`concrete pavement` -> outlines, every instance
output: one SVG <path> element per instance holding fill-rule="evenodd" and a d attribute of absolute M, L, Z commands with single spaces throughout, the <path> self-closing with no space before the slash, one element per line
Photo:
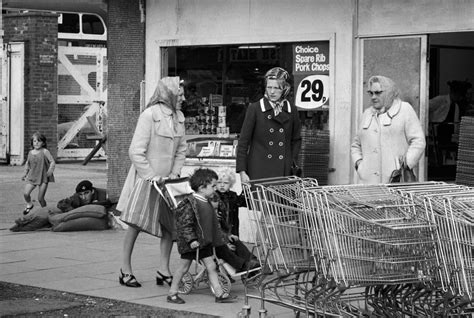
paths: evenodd
<path fill-rule="evenodd" d="M 25 204 L 22 195 L 24 183 L 20 179 L 24 168 L 0 165 L 0 281 L 15 283 L 119 300 L 163 308 L 175 309 L 224 317 L 237 317 L 244 303 L 244 287 L 239 280 L 232 284 L 232 294 L 238 296 L 236 303 L 226 304 L 216 304 L 208 287 L 202 285 L 183 297 L 187 303 L 182 305 L 176 305 L 165 302 L 168 288 L 155 285 L 155 271 L 159 256 L 159 239 L 146 234 L 141 234 L 137 241 L 133 257 L 133 266 L 136 277 L 142 284 L 142 288 L 129 288 L 118 285 L 118 276 L 122 254 L 122 243 L 125 231 L 117 229 L 101 231 L 67 232 L 62 233 L 45 230 L 30 232 L 14 232 L 8 231 L 16 218 L 20 216 Z M 58 163 L 55 173 L 56 182 L 51 184 L 46 195 L 46 201 L 51 205 L 55 205 L 57 201 L 72 194 L 77 183 L 85 178 L 91 180 L 95 186 L 106 187 L 106 162 L 90 162 L 86 167 L 78 163 Z M 293 312 L 280 306 L 266 305 L 270 317 L 294 317 Z M 252 300 L 250 304 L 252 308 L 252 317 L 258 317 L 259 301 Z M 177 263 L 179 256 L 174 247 L 171 268 Z M 38 194 L 34 190 L 33 199 Z M 35 208 L 40 205 L 36 201 Z"/>

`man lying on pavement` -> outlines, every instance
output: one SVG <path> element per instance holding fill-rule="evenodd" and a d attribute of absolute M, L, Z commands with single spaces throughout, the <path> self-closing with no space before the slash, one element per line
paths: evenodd
<path fill-rule="evenodd" d="M 105 230 L 109 228 L 107 209 L 112 206 L 112 202 L 107 198 L 106 190 L 94 187 L 91 182 L 87 180 L 82 180 L 76 187 L 76 192 L 70 197 L 60 200 L 55 208 L 45 207 L 32 212 L 25 216 L 15 220 L 15 224 L 10 230 L 15 232 L 20 231 L 32 231 L 44 228 L 50 228 L 55 231 Z"/>

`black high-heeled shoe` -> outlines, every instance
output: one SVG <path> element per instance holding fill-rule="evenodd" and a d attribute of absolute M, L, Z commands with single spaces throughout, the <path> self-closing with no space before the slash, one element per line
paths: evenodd
<path fill-rule="evenodd" d="M 119 276 L 119 283 L 124 286 L 136 288 L 141 287 L 141 285 L 136 279 L 134 275 L 130 274 L 126 274 L 122 272 L 122 269 L 120 269 L 120 272 L 121 276 Z"/>
<path fill-rule="evenodd" d="M 163 286 L 165 281 L 170 287 L 172 283 L 173 276 L 168 276 L 164 275 L 158 271 L 157 270 L 157 274 L 160 276 L 156 276 L 156 284 L 161 286 L 162 284 Z"/>

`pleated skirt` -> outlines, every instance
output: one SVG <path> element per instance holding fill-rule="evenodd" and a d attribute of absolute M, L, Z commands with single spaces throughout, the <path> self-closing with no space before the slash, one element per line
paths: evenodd
<path fill-rule="evenodd" d="M 127 202 L 126 207 L 122 212 L 120 218 L 121 220 L 131 226 L 135 227 L 152 235 L 159 237 L 163 236 L 163 228 L 172 234 L 174 240 L 176 236 L 175 222 L 173 213 L 161 196 L 150 182 L 138 177 Z"/>

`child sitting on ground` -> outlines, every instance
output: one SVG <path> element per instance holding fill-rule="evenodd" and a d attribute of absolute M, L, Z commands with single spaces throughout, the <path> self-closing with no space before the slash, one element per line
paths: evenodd
<path fill-rule="evenodd" d="M 188 270 L 193 260 L 198 256 L 203 263 L 207 270 L 210 284 L 215 294 L 215 302 L 220 303 L 224 303 L 234 298 L 227 293 L 223 291 L 218 279 L 216 264 L 213 257 L 213 247 L 222 245 L 222 233 L 219 228 L 217 217 L 209 200 L 214 194 L 218 177 L 214 171 L 209 169 L 197 169 L 190 178 L 189 183 L 194 193 L 190 196 L 184 199 L 178 206 L 175 213 L 177 236 L 177 245 L 181 258 L 173 278 L 167 299 L 169 303 L 182 304 L 186 302 L 178 295 L 178 287 L 181 280 L 184 275 Z"/>

